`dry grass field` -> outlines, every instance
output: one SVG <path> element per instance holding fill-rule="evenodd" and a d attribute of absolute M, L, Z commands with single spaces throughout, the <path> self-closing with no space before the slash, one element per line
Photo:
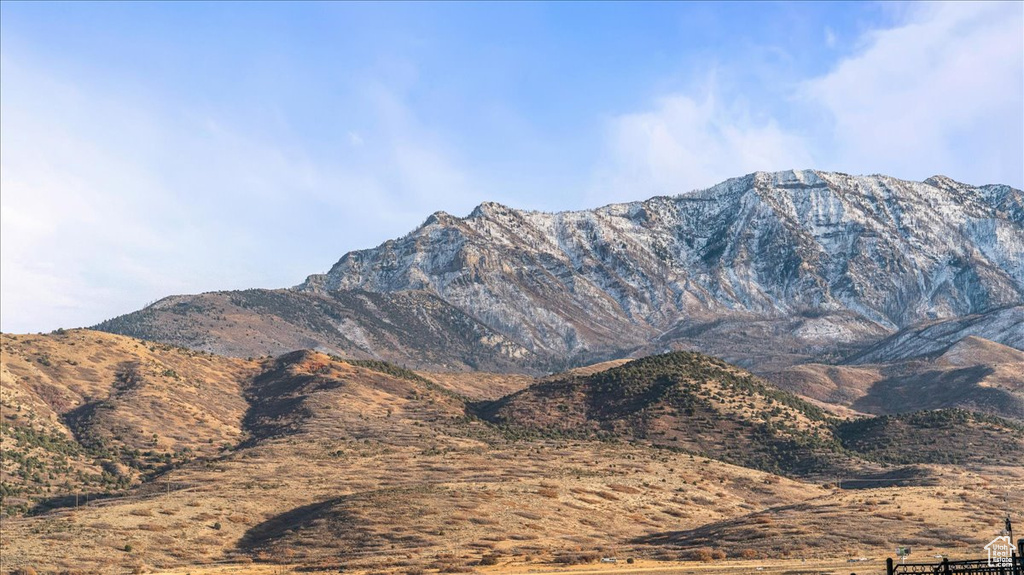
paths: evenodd
<path fill-rule="evenodd" d="M 513 561 L 492 566 L 476 567 L 474 572 L 484 575 L 625 575 L 641 574 L 662 575 L 703 575 L 732 574 L 769 575 L 789 574 L 794 575 L 844 575 L 854 569 L 863 572 L 885 572 L 884 561 L 873 560 L 859 561 L 852 565 L 844 560 L 739 560 L 704 562 L 636 559 L 631 565 L 619 559 L 614 563 L 600 563 L 572 566 L 556 566 L 522 563 Z M 224 565 L 171 570 L 155 572 L 161 575 L 237 575 L 241 574 L 266 575 L 291 575 L 310 572 L 301 565 L 245 565 Z M 339 574 L 343 571 L 323 570 L 324 575 Z M 358 571 L 344 571 L 346 573 L 367 573 Z"/>
<path fill-rule="evenodd" d="M 3 409 L 1 438 L 4 456 L 2 484 L 7 506 L 22 504 L 17 495 L 38 497 L 79 492 L 83 497 L 99 495 L 135 486 L 165 469 L 193 459 L 217 456 L 223 448 L 237 444 L 243 436 L 243 418 L 249 406 L 242 395 L 243 384 L 260 371 L 258 362 L 233 359 L 87 330 L 74 330 L 49 335 L 1 336 L 0 405 Z"/>
<path fill-rule="evenodd" d="M 556 434 L 559 409 L 542 401 L 544 390 L 566 388 L 585 396 L 629 370 L 619 363 L 543 380 L 516 403 L 519 414 L 534 414 L 536 430 L 488 421 L 488 401 L 530 383 L 518 377 L 419 374 L 377 362 L 342 360 L 311 351 L 255 360 L 229 359 L 78 329 L 48 336 L 3 336 L 4 505 L 1 552 L 4 573 L 30 567 L 40 573 L 384 573 L 402 575 L 469 572 L 496 573 L 759 572 L 788 574 L 874 572 L 895 545 L 912 545 L 916 555 L 976 556 L 998 530 L 1007 509 L 1024 509 L 1024 468 L 1014 456 L 973 459 L 961 464 L 893 464 L 840 449 L 830 455 L 852 463 L 834 468 L 843 476 L 791 472 L 785 476 L 728 463 L 673 447 L 659 434 Z M 707 381 L 685 380 L 714 409 L 705 413 L 723 433 L 687 436 L 676 404 L 663 404 L 666 429 L 684 439 L 734 440 L 755 450 L 760 437 L 736 422 L 765 421 L 780 433 L 823 434 L 841 424 L 767 388 L 733 396 L 739 385 L 696 359 Z M 1019 447 L 1024 438 L 997 422 L 976 424 L 1002 446 Z M 20 473 L 29 457 L 36 457 L 29 474 Z M 68 417 L 94 405 L 88 417 Z M 716 367 L 743 379 L 742 370 Z M 37 439 L 44 434 L 63 438 L 63 442 Z M 873 562 L 846 564 L 863 556 Z M 68 493 L 83 493 L 77 505 Z"/>

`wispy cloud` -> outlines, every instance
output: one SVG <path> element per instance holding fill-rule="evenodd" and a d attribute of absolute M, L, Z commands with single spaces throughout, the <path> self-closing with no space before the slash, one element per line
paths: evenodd
<path fill-rule="evenodd" d="M 451 5 L 442 18 L 428 18 L 411 8 L 268 4 L 246 14 L 232 30 L 186 30 L 176 24 L 211 14 L 209 5 L 147 5 L 147 15 L 120 5 L 67 5 L 4 3 L 1 67 L 0 180 L 0 322 L 3 330 L 36 331 L 97 322 L 170 293 L 290 285 L 327 268 L 344 253 L 403 234 L 436 209 L 462 215 L 485 198 L 528 208 L 582 209 L 602 203 L 684 192 L 751 171 L 810 167 L 920 179 L 940 171 L 963 181 L 1024 184 L 1024 43 L 1022 3 L 751 5 L 662 4 L 636 10 L 614 5 L 469 9 Z M 606 38 L 629 38 L 614 47 Z"/>
<path fill-rule="evenodd" d="M 468 210 L 472 203 L 469 179 L 447 154 L 443 141 L 423 126 L 398 93 L 376 84 L 366 91 L 374 140 L 365 142 L 357 133 L 348 152 L 323 160 L 297 141 L 267 141 L 238 126 L 192 110 L 169 111 L 165 103 L 136 95 L 121 98 L 94 86 L 62 82 L 4 56 L 4 83 L 18 89 L 3 92 L 2 190 L 2 329 L 24 331 L 93 324 L 168 294 L 259 286 L 277 287 L 299 283 L 306 274 L 322 271 L 346 250 L 371 244 L 405 232 L 435 209 Z"/>
<path fill-rule="evenodd" d="M 837 43 L 837 38 L 834 30 L 830 27 L 826 26 L 824 30 L 824 34 L 825 44 L 828 48 L 835 48 Z"/>
<path fill-rule="evenodd" d="M 826 110 L 830 130 L 821 135 L 832 143 L 828 158 L 831 165 L 920 179 L 941 172 L 975 183 L 989 183 L 990 179 L 1021 185 L 1024 153 L 1024 37 L 1021 30 L 1023 4 L 1012 2 L 988 3 L 974 2 L 917 5 L 904 25 L 866 34 L 861 50 L 837 64 L 827 75 L 807 81 L 801 88 L 801 101 Z"/>
<path fill-rule="evenodd" d="M 734 176 L 752 171 L 813 166 L 813 159 L 802 138 L 781 128 L 774 119 L 755 119 L 746 103 L 739 99 L 726 100 L 718 93 L 713 81 L 709 81 L 702 96 L 675 94 L 658 99 L 649 110 L 624 115 L 611 120 L 608 133 L 609 147 L 605 165 L 599 169 L 596 195 L 605 201 L 631 199 L 657 194 L 677 194 L 708 186 Z"/>
<path fill-rule="evenodd" d="M 859 39 L 857 51 L 838 60 L 827 73 L 794 83 L 785 101 L 757 101 L 747 97 L 742 86 L 721 87 L 712 80 L 697 89 L 661 96 L 644 111 L 620 115 L 610 120 L 604 162 L 597 172 L 596 196 L 604 200 L 634 198 L 653 193 L 681 193 L 751 171 L 812 167 L 858 173 L 881 173 L 918 180 L 940 172 L 968 182 L 1024 184 L 1024 38 L 1020 3 L 946 3 L 916 5 L 893 14 L 903 21 L 894 27 L 868 31 Z M 826 45 L 835 45 L 835 34 L 826 28 Z"/>

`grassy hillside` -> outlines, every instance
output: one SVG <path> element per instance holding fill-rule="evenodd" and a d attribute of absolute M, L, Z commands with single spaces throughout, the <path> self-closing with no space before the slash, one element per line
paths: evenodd
<path fill-rule="evenodd" d="M 223 448 L 235 445 L 243 436 L 242 420 L 248 405 L 242 394 L 243 385 L 258 371 L 258 364 L 89 330 L 64 330 L 47 335 L 0 335 L 3 416 L 1 434 L 4 468 L 0 483 L 7 512 L 28 510 L 33 501 L 56 499 L 77 492 L 85 497 L 112 493 L 135 486 L 178 464 L 197 458 L 217 456 Z"/>
<path fill-rule="evenodd" d="M 833 419 L 820 408 L 717 359 L 691 352 L 677 352 L 640 359 L 590 376 L 570 376 L 541 383 L 481 408 L 482 415 L 514 434 L 640 440 L 657 446 L 700 454 L 757 469 L 794 474 L 819 473 L 843 462 L 842 449 L 832 432 Z"/>
<path fill-rule="evenodd" d="M 930 486 L 916 486 L 881 482 L 870 488 L 852 488 L 830 491 L 810 500 L 751 512 L 745 515 L 707 523 L 695 529 L 681 529 L 652 533 L 639 538 L 633 543 L 658 546 L 665 552 L 696 559 L 718 552 L 729 557 L 773 557 L 811 559 L 825 557 L 887 557 L 896 545 L 910 545 L 920 561 L 928 561 L 935 553 L 957 558 L 977 558 L 982 547 L 998 533 L 1008 509 L 1019 509 L 1024 503 L 1024 492 L 1006 486 L 1018 486 L 1024 478 L 1024 470 L 1019 468 L 981 475 L 964 473 L 954 466 L 943 466 L 945 476 Z"/>
<path fill-rule="evenodd" d="M 997 417 L 956 409 L 947 409 L 867 418 L 843 423 L 838 428 L 838 435 L 845 446 L 872 460 L 890 464 L 930 463 L 941 464 L 1019 465 L 1024 449 L 1024 425 Z"/>
<path fill-rule="evenodd" d="M 819 557 L 885 552 L 893 543 L 879 532 L 940 552 L 974 549 L 975 541 L 1005 505 L 1024 505 L 1024 469 L 1014 460 L 962 459 L 959 464 L 894 466 L 933 460 L 943 449 L 972 450 L 984 439 L 994 452 L 1019 448 L 1020 429 L 1001 421 L 964 413 L 844 421 L 731 365 L 699 354 L 677 353 L 603 365 L 531 381 L 533 386 L 493 402 L 486 399 L 531 382 L 516 377 L 463 374 L 433 377 L 377 360 L 348 360 L 308 350 L 253 361 L 223 358 L 84 330 L 44 336 L 3 336 L 4 537 L 0 541 L 5 570 L 30 566 L 41 572 L 117 573 L 194 567 L 211 563 L 271 563 L 311 569 L 374 571 L 397 575 L 468 571 L 490 564 L 561 565 L 612 555 L 653 559 Z M 884 446 L 913 445 L 917 458 L 893 460 Z M 67 494 L 86 493 L 77 509 Z"/>

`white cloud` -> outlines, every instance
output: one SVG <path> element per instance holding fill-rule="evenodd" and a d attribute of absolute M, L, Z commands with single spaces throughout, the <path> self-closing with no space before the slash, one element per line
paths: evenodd
<path fill-rule="evenodd" d="M 824 30 L 825 44 L 828 48 L 835 48 L 837 43 L 837 39 L 836 35 L 834 31 L 831 27 L 826 26 Z"/>
<path fill-rule="evenodd" d="M 245 130 L 191 110 L 178 110 L 139 94 L 124 95 L 102 87 L 58 81 L 37 66 L 26 66 L 3 56 L 2 151 L 0 162 L 2 221 L 0 228 L 0 320 L 4 331 L 24 332 L 93 324 L 169 294 L 260 286 L 279 287 L 296 284 L 307 274 L 324 271 L 343 253 L 404 233 L 437 209 L 466 210 L 472 203 L 469 181 L 439 138 L 419 123 L 400 97 L 378 85 L 369 90 L 366 118 L 376 137 L 351 148 L 344 157 L 314 158 L 297 142 L 261 140 Z M 353 141 L 341 132 L 341 142 Z"/>
<path fill-rule="evenodd" d="M 712 185 L 728 178 L 759 170 L 775 170 L 813 166 L 813 159 L 803 138 L 783 129 L 771 118 L 755 119 L 741 100 L 722 101 L 711 87 L 702 98 L 679 94 L 659 98 L 651 109 L 614 118 L 610 123 L 607 156 L 598 176 L 601 183 L 594 195 L 601 201 L 632 199 L 658 194 L 677 194 Z"/>
<path fill-rule="evenodd" d="M 919 179 L 939 172 L 977 184 L 996 181 L 1020 186 L 1024 177 L 1024 43 L 1022 4 L 1017 2 L 993 3 L 970 2 L 915 5 L 904 25 L 867 34 L 858 53 L 838 63 L 829 74 L 808 81 L 801 87 L 801 102 L 825 110 L 832 130 L 821 135 L 831 141 L 830 165 L 837 169 L 886 173 L 896 176 Z"/>
<path fill-rule="evenodd" d="M 794 83 L 790 101 L 751 101 L 736 87 L 724 91 L 711 80 L 709 88 L 665 95 L 643 111 L 621 115 L 609 121 L 603 161 L 593 195 L 599 201 L 634 199 L 655 194 L 678 194 L 757 170 L 781 170 L 808 167 L 854 173 L 880 173 L 917 180 L 940 173 L 971 183 L 1003 183 L 1024 186 L 1024 35 L 1021 3 L 944 3 L 915 5 L 894 15 L 906 20 L 894 28 L 868 32 L 860 39 L 858 51 L 837 61 L 826 74 Z M 834 44 L 835 35 L 826 28 L 826 44 Z M 771 73 L 759 75 L 772 82 Z"/>

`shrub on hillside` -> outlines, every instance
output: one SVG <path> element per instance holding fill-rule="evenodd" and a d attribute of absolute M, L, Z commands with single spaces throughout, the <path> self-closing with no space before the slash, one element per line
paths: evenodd
<path fill-rule="evenodd" d="M 713 554 L 712 556 L 713 550 L 710 548 L 700 548 L 693 550 L 690 554 L 690 558 L 696 560 L 704 562 L 709 562 L 712 560 Z"/>
<path fill-rule="evenodd" d="M 489 554 L 481 557 L 479 564 L 483 566 L 490 566 L 497 565 L 500 557 L 496 554 Z"/>
<path fill-rule="evenodd" d="M 593 563 L 599 560 L 600 556 L 595 553 L 569 553 L 565 554 L 559 555 L 554 558 L 555 563 L 566 565 L 571 565 Z"/>

